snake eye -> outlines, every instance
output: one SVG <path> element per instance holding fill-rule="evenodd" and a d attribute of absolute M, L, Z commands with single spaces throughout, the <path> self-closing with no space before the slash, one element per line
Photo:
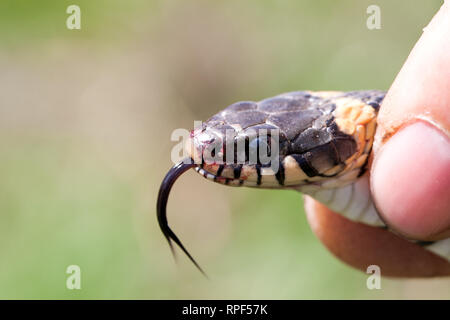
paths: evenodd
<path fill-rule="evenodd" d="M 257 137 L 249 141 L 248 146 L 248 159 L 250 163 L 260 163 L 260 155 L 268 157 L 270 157 L 271 148 L 270 147 L 270 143 L 268 142 L 270 138 L 266 136 L 262 136 L 264 137 Z"/>

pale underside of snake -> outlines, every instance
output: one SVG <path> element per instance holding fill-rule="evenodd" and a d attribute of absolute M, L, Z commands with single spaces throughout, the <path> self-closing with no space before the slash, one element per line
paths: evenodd
<path fill-rule="evenodd" d="M 367 172 L 376 126 L 376 120 L 385 92 L 373 90 L 347 92 L 331 91 L 300 91 L 286 93 L 257 102 L 245 101 L 233 104 L 209 119 L 193 131 L 185 148 L 189 156 L 186 160 L 174 166 L 167 174 L 162 183 L 158 197 L 157 210 L 158 222 L 173 251 L 171 240 L 177 243 L 202 273 L 203 271 L 168 225 L 166 214 L 166 206 L 170 190 L 174 182 L 182 173 L 193 168 L 206 179 L 229 186 L 244 186 L 262 188 L 293 189 L 311 196 L 348 219 L 389 230 L 381 219 L 372 201 Z M 417 245 L 438 255 L 450 262 L 450 238 L 432 242 L 415 241 Z M 261 149 L 270 156 L 269 161 L 264 162 L 259 158 Z"/>

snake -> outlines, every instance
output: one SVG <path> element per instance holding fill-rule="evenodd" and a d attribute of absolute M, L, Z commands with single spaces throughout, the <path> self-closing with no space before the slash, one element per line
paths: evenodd
<path fill-rule="evenodd" d="M 170 191 L 177 178 L 186 171 L 193 169 L 207 180 L 229 186 L 295 190 L 312 197 L 350 220 L 392 231 L 379 216 L 370 192 L 368 171 L 374 138 L 377 126 L 377 115 L 386 93 L 379 90 L 344 91 L 298 91 L 285 93 L 259 101 L 243 101 L 232 104 L 213 116 L 191 131 L 184 148 L 187 157 L 170 169 L 162 182 L 157 199 L 157 217 L 159 225 L 174 255 L 173 240 L 202 273 L 206 274 L 168 225 L 166 208 Z M 436 241 L 422 241 L 406 239 L 450 262 L 450 238 Z"/>

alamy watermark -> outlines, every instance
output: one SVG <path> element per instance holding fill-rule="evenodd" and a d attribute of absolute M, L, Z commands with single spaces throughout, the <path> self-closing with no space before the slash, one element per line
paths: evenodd
<path fill-rule="evenodd" d="M 368 265 L 366 272 L 367 274 L 371 274 L 367 279 L 366 281 L 366 285 L 369 290 L 377 289 L 381 289 L 381 268 L 377 265 L 370 265 L 369 267 Z"/>
<path fill-rule="evenodd" d="M 366 25 L 369 30 L 381 29 L 381 10 L 379 6 L 377 5 L 371 5 L 367 7 L 366 12 L 369 16 L 366 21 Z"/>
<path fill-rule="evenodd" d="M 70 30 L 75 30 L 73 29 L 80 30 L 81 28 L 81 10 L 79 6 L 77 5 L 69 5 L 66 10 L 66 13 L 71 15 L 66 19 L 66 27 Z"/>
<path fill-rule="evenodd" d="M 254 165 L 258 164 L 266 167 L 270 167 L 273 173 L 277 173 L 279 166 L 279 129 L 261 129 L 255 130 L 248 128 L 242 131 L 238 131 L 233 128 L 218 131 L 213 129 L 206 131 L 202 130 L 202 121 L 194 121 L 194 131 L 190 131 L 181 128 L 173 131 L 171 137 L 171 141 L 179 141 L 171 150 L 171 159 L 174 164 L 182 161 L 189 162 L 194 161 L 195 164 L 211 164 L 220 165 L 241 164 Z M 261 174 L 271 174 L 263 172 Z"/>
<path fill-rule="evenodd" d="M 81 268 L 77 265 L 69 265 L 66 270 L 66 274 L 70 274 L 69 275 L 66 280 L 66 288 L 70 290 L 72 290 L 77 289 L 77 290 L 81 289 Z"/>

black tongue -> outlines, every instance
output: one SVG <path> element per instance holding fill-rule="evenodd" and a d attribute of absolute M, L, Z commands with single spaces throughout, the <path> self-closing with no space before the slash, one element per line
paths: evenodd
<path fill-rule="evenodd" d="M 185 248 L 181 242 L 175 234 L 170 228 L 168 224 L 166 208 L 170 191 L 174 183 L 178 178 L 181 175 L 188 170 L 196 166 L 191 159 L 186 159 L 181 162 L 173 166 L 168 172 L 162 182 L 159 190 L 157 204 L 157 214 L 158 222 L 162 232 L 168 241 L 173 255 L 175 258 L 175 253 L 174 248 L 171 241 L 173 241 L 177 244 L 193 263 L 204 276 L 207 277 L 206 273 L 202 269 L 199 265 L 191 255 Z"/>

